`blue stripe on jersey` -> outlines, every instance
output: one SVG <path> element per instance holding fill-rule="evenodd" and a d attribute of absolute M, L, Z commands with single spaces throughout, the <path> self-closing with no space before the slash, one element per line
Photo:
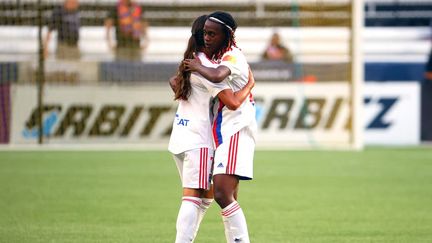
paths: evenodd
<path fill-rule="evenodd" d="M 224 106 L 224 104 L 220 101 L 219 105 L 218 112 L 217 116 L 214 122 L 213 130 L 213 134 L 216 146 L 217 147 L 221 144 L 223 143 L 222 135 L 221 133 L 222 115 L 222 110 Z"/>

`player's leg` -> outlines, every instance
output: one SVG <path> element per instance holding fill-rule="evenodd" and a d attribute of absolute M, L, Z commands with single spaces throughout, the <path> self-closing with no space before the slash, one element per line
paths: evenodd
<path fill-rule="evenodd" d="M 191 150 L 181 154 L 182 155 L 175 155 L 174 158 L 179 169 L 180 176 L 182 181 L 183 193 L 182 202 L 178 214 L 176 227 L 177 231 L 176 238 L 176 243 L 193 242 L 194 239 L 199 226 L 202 209 L 202 198 L 204 191 L 209 189 L 209 184 L 210 170 L 213 154 L 212 150 L 209 154 L 209 148 L 201 148 L 199 149 Z"/>
<path fill-rule="evenodd" d="M 202 201 L 200 197 L 202 193 L 199 189 L 183 188 L 183 195 L 181 205 L 178 213 L 176 225 L 176 243 L 186 243 L 193 242 L 198 227 L 197 223 L 199 218 L 199 214 L 200 208 Z"/>
<path fill-rule="evenodd" d="M 226 238 L 228 243 L 241 242 L 249 242 L 248 230 L 246 220 L 243 212 L 239 204 L 234 197 L 236 193 L 239 182 L 238 177 L 234 175 L 219 174 L 214 176 L 214 184 L 215 201 L 218 203 L 222 210 L 221 214 L 224 225 Z"/>
<path fill-rule="evenodd" d="M 195 238 L 197 234 L 201 223 L 208 209 L 211 205 L 214 199 L 213 194 L 213 185 L 211 185 L 209 190 L 205 191 L 202 192 L 201 197 L 201 203 L 198 214 L 198 220 L 196 229 L 194 237 Z"/>
<path fill-rule="evenodd" d="M 245 216 L 237 200 L 238 187 L 239 183 L 239 179 L 252 179 L 253 163 L 254 141 L 246 128 L 233 135 L 230 140 L 223 143 L 216 150 L 214 166 L 214 175 L 213 179 L 214 185 L 214 194 L 215 200 L 222 209 L 221 215 L 223 219 L 225 230 L 225 234 L 228 242 L 249 242 L 249 236 Z"/>
<path fill-rule="evenodd" d="M 203 190 L 201 196 L 201 201 L 202 199 L 198 216 L 198 220 L 196 229 L 194 237 L 194 240 L 197 234 L 201 223 L 208 209 L 211 205 L 214 200 L 214 194 L 213 185 L 211 184 L 211 180 L 212 174 L 211 174 L 213 163 L 214 154 L 214 150 L 213 149 L 209 149 L 209 151 L 208 155 L 210 158 L 208 166 L 207 172 L 209 176 L 209 182 L 210 186 L 209 190 Z"/>
<path fill-rule="evenodd" d="M 236 190 L 237 187 L 239 183 L 238 177 L 234 175 L 222 174 L 218 174 L 213 177 L 214 184 L 214 198 L 215 200 L 221 208 L 224 208 L 236 200 L 234 197 Z"/>

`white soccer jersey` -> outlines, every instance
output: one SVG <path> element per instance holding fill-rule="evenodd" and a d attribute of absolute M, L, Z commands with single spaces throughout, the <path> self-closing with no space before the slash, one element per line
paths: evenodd
<path fill-rule="evenodd" d="M 178 154 L 191 149 L 200 148 L 213 148 L 212 130 L 211 129 L 213 118 L 212 114 L 210 110 L 213 104 L 213 100 L 212 95 L 216 95 L 222 90 L 230 88 L 226 83 L 215 84 L 210 82 L 197 73 L 192 73 L 190 79 L 192 89 L 187 101 L 183 100 L 179 100 L 179 103 L 173 123 L 173 128 L 170 139 L 168 149 L 172 154 Z M 217 67 L 217 65 L 208 60 L 203 53 L 197 53 L 203 65 L 211 67 Z"/>
<path fill-rule="evenodd" d="M 250 99 L 246 99 L 238 109 L 234 110 L 229 110 L 222 102 L 218 101 L 213 108 L 213 112 L 215 115 L 212 129 L 215 145 L 217 147 L 224 142 L 224 140 L 228 139 L 243 128 L 247 126 L 251 129 L 253 139 L 255 139 L 256 128 L 257 126 L 255 116 L 255 108 L 253 99 L 251 94 Z M 237 48 L 233 47 L 231 51 L 226 52 L 222 57 L 222 60 L 220 64 L 229 68 L 231 72 L 226 81 L 230 88 L 235 92 L 240 90 L 248 83 L 249 66 L 243 53 Z"/>

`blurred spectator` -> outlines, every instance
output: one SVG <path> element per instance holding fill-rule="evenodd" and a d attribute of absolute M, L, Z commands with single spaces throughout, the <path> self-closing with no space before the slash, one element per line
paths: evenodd
<path fill-rule="evenodd" d="M 262 55 L 262 59 L 267 60 L 277 60 L 289 62 L 292 62 L 292 57 L 291 53 L 288 48 L 284 46 L 281 42 L 280 36 L 276 31 L 272 36 L 269 44 Z"/>
<path fill-rule="evenodd" d="M 119 0 L 115 8 L 109 13 L 108 17 L 105 21 L 107 43 L 110 49 L 115 51 L 116 60 L 120 60 L 141 61 L 142 53 L 146 48 L 148 44 L 148 39 L 147 32 L 148 24 L 142 17 L 142 10 L 140 6 L 132 0 Z M 115 27 L 115 36 L 116 42 L 114 45 L 111 35 L 111 30 L 114 25 Z"/>
<path fill-rule="evenodd" d="M 78 0 L 65 0 L 62 6 L 58 7 L 54 9 L 48 23 L 48 32 L 45 39 L 44 44 L 44 54 L 46 58 L 48 54 L 48 49 L 51 37 L 53 31 L 57 31 L 57 39 L 56 58 L 63 59 L 80 59 L 80 52 L 78 47 L 79 35 L 80 21 L 78 8 L 79 8 Z"/>

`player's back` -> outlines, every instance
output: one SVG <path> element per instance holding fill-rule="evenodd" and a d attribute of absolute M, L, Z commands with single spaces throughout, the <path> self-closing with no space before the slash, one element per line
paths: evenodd
<path fill-rule="evenodd" d="M 168 149 L 173 153 L 177 154 L 187 150 L 204 147 L 213 148 L 213 144 L 211 134 L 211 122 L 212 120 L 209 112 L 212 98 L 209 92 L 202 84 L 200 80 L 200 77 L 195 74 L 191 74 L 190 80 L 192 89 L 191 88 L 191 93 L 187 100 L 180 100 L 178 106 L 173 124 L 173 128 Z"/>

